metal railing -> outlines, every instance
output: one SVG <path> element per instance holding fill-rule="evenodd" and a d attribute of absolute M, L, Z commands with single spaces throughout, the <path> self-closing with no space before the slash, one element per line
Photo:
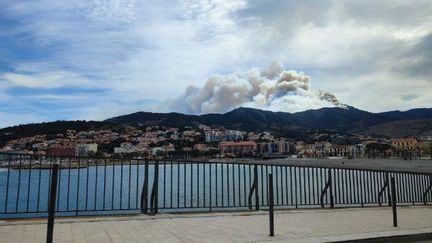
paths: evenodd
<path fill-rule="evenodd" d="M 395 177 L 398 204 L 426 204 L 432 202 L 432 174 L 420 173 L 351 169 L 309 167 L 282 165 L 235 163 L 221 163 L 161 160 L 129 160 L 95 159 L 79 157 L 44 156 L 12 154 L 0 154 L 0 218 L 27 217 L 39 217 L 46 216 L 48 212 L 48 198 L 52 164 L 58 164 L 59 168 L 56 209 L 56 215 L 68 216 L 137 213 L 155 214 L 160 211 L 169 212 L 207 210 L 267 208 L 269 205 L 267 195 L 268 174 L 272 173 L 274 180 L 274 206 L 294 208 L 303 207 L 338 207 L 377 206 L 390 203 L 389 177 Z"/>

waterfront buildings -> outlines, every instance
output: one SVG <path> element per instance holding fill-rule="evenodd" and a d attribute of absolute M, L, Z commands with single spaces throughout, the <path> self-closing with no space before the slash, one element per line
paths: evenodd
<path fill-rule="evenodd" d="M 75 156 L 75 152 L 76 150 L 75 146 L 52 146 L 47 149 L 46 152 L 47 155 L 62 156 Z"/>
<path fill-rule="evenodd" d="M 260 155 L 276 155 L 289 154 L 293 154 L 295 153 L 295 149 L 294 144 L 295 143 L 287 141 L 284 139 L 280 139 L 276 140 L 273 140 L 269 142 L 267 142 L 257 143 L 257 154 Z"/>
<path fill-rule="evenodd" d="M 75 156 L 88 156 L 90 152 L 94 154 L 97 152 L 98 148 L 98 144 L 94 143 L 90 143 L 92 144 L 78 144 L 75 148 Z"/>
<path fill-rule="evenodd" d="M 244 156 L 255 156 L 257 151 L 257 145 L 255 142 L 251 141 L 241 141 L 239 142 L 221 142 L 219 145 L 219 150 L 222 155 L 229 156 L 243 157 Z"/>
<path fill-rule="evenodd" d="M 42 134 L 26 137 L 20 137 L 6 142 L 0 152 L 46 155 L 87 156 L 95 154 L 108 156 L 115 156 L 121 154 L 130 154 L 134 156 L 166 157 L 173 158 L 187 156 L 228 157 L 289 157 L 293 156 L 305 158 L 327 158 L 333 156 L 349 158 L 376 157 L 396 157 L 411 158 L 426 157 L 432 155 L 432 139 L 424 137 L 390 139 L 382 138 L 374 138 L 369 136 L 356 134 L 337 134 L 316 131 L 310 132 L 310 136 L 302 140 L 288 137 L 279 137 L 267 131 L 244 131 L 224 129 L 223 127 L 212 127 L 204 125 L 193 128 L 191 127 L 177 128 L 158 126 L 130 126 L 112 129 L 82 131 L 68 130 L 62 133 L 48 135 Z"/>
<path fill-rule="evenodd" d="M 66 156 L 88 156 L 90 152 L 91 153 L 95 154 L 98 150 L 98 144 L 94 143 L 88 144 L 79 144 L 75 145 L 72 143 L 67 143 L 65 144 L 53 144 L 47 148 L 45 152 L 47 155 Z"/>
<path fill-rule="evenodd" d="M 117 154 L 137 153 L 148 153 L 149 151 L 149 147 L 144 143 L 139 143 L 135 145 L 131 144 L 133 143 L 126 142 L 122 142 L 124 143 L 121 143 L 120 147 L 115 147 L 114 149 L 114 153 Z"/>
<path fill-rule="evenodd" d="M 399 139 L 392 139 L 391 142 L 392 146 L 397 149 L 400 150 L 414 150 L 416 147 L 418 143 L 418 140 L 415 138 L 401 138 Z"/>

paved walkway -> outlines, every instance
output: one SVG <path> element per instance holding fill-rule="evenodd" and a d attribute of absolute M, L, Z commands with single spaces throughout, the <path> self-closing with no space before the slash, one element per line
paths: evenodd
<path fill-rule="evenodd" d="M 399 228 L 392 227 L 392 215 L 390 207 L 376 208 L 341 209 L 314 209 L 277 211 L 275 215 L 275 237 L 268 237 L 268 217 L 267 212 L 216 213 L 178 215 L 138 216 L 109 217 L 93 218 L 63 218 L 56 221 L 54 232 L 54 242 L 172 242 L 259 242 L 268 241 L 291 242 L 322 242 L 408 234 L 432 232 L 432 207 L 415 206 L 417 207 L 398 207 L 399 223 Z M 46 228 L 46 220 L 36 220 L 0 221 L 0 242 L 45 242 Z"/>

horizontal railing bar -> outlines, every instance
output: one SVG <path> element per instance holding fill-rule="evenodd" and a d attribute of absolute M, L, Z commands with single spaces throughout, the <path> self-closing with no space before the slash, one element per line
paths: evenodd
<path fill-rule="evenodd" d="M 335 166 L 326 166 L 304 165 L 296 165 L 273 163 L 266 163 L 249 161 L 249 162 L 228 161 L 224 161 L 212 162 L 204 160 L 184 159 L 148 159 L 149 163 L 153 165 L 157 162 L 161 162 L 166 161 L 175 164 L 203 164 L 242 165 L 247 165 L 270 166 L 280 167 L 303 168 L 330 169 L 339 169 L 349 171 L 357 170 L 361 171 L 370 172 L 374 172 L 405 173 L 415 175 L 428 175 L 432 174 L 432 172 L 425 172 L 407 171 L 394 169 L 394 170 L 373 169 L 363 168 L 359 168 L 355 167 L 351 168 Z M 108 158 L 94 158 L 82 156 L 47 155 L 43 155 L 21 154 L 0 153 L 0 155 L 26 156 L 30 156 L 45 157 L 57 159 L 65 159 L 74 158 L 78 160 L 81 159 L 104 161 Z M 129 159 L 109 158 L 109 162 L 104 162 L 104 164 L 97 166 L 111 165 L 115 162 L 134 161 L 139 162 L 130 164 L 133 165 L 144 163 L 146 159 Z M 96 166 L 93 161 L 88 164 L 91 166 Z M 67 167 L 63 167 L 60 169 L 69 168 Z M 71 168 L 74 169 L 79 169 L 77 168 Z"/>

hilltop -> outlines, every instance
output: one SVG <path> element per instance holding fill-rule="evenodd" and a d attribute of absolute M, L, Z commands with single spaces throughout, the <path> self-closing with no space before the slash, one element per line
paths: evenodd
<path fill-rule="evenodd" d="M 390 137 L 426 135 L 432 135 L 432 108 L 428 108 L 414 109 L 406 111 L 393 111 L 378 113 L 369 112 L 350 107 L 346 109 L 336 107 L 334 108 L 324 108 L 293 113 L 283 112 L 275 112 L 249 108 L 239 108 L 229 112 L 222 114 L 189 115 L 178 113 L 162 113 L 138 112 L 108 119 L 104 122 L 117 123 L 139 124 L 147 126 L 152 126 L 156 125 L 165 126 L 195 126 L 201 124 L 212 126 L 223 126 L 227 128 L 249 131 L 261 131 L 268 130 L 277 131 L 285 133 L 296 133 L 308 130 L 324 130 L 342 133 L 357 133 Z"/>
<path fill-rule="evenodd" d="M 213 114 L 191 115 L 172 112 L 168 113 L 138 112 L 111 118 L 103 121 L 60 121 L 14 126 L 0 129 L 0 146 L 13 139 L 40 134 L 45 134 L 49 136 L 54 136 L 59 133 L 63 133 L 70 128 L 79 131 L 107 129 L 118 129 L 128 125 L 182 127 L 188 126 L 195 127 L 202 124 L 210 126 L 222 126 L 229 129 L 260 132 L 265 131 L 270 131 L 277 135 L 301 139 L 307 137 L 307 133 L 311 131 L 324 131 L 338 133 L 353 133 L 376 136 L 382 136 L 390 138 L 413 136 L 432 136 L 432 108 L 422 108 L 405 111 L 394 111 L 375 113 L 364 111 L 350 106 L 346 109 L 340 108 L 324 108 L 293 113 L 283 112 L 275 112 L 250 108 L 239 108 L 223 114 Z"/>

